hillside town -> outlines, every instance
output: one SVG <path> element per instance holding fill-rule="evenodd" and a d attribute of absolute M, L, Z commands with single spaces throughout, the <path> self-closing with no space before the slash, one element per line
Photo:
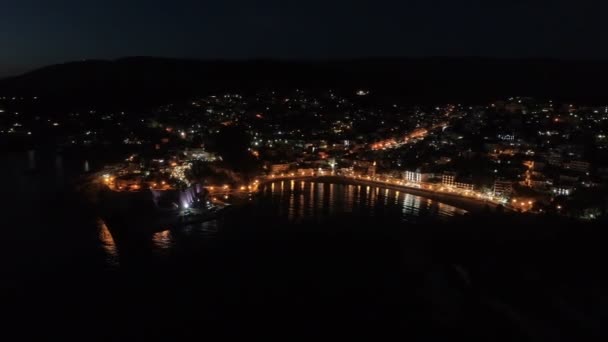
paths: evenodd
<path fill-rule="evenodd" d="M 376 96 L 372 90 L 360 89 L 347 94 L 330 91 L 317 92 L 301 90 L 287 92 L 265 91 L 250 95 L 232 94 L 199 97 L 187 102 L 171 104 L 146 112 L 72 112 L 49 119 L 18 112 L 20 102 L 34 102 L 38 99 L 0 98 L 0 135 L 4 139 L 34 139 L 38 136 L 51 137 L 67 148 L 75 146 L 124 145 L 134 152 L 115 172 L 116 181 L 111 183 L 115 190 L 147 188 L 158 189 L 200 183 L 205 186 L 250 191 L 254 181 L 269 177 L 338 175 L 481 199 L 521 212 L 560 214 L 590 220 L 605 215 L 607 206 L 605 191 L 608 179 L 608 106 L 586 106 L 515 97 L 480 105 L 451 104 L 416 106 Z"/>

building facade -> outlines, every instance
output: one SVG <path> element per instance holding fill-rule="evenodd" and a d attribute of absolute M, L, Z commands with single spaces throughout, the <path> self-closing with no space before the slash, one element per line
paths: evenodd
<path fill-rule="evenodd" d="M 494 196 L 497 197 L 510 197 L 513 191 L 513 183 L 509 181 L 499 180 L 498 180 L 494 182 Z"/>
<path fill-rule="evenodd" d="M 422 173 L 418 171 L 405 171 L 403 176 L 404 180 L 414 183 L 421 183 L 422 181 Z"/>
<path fill-rule="evenodd" d="M 442 177 L 442 183 L 443 185 L 448 187 L 471 191 L 474 190 L 474 186 L 472 183 L 463 181 L 457 179 L 455 173 L 444 173 Z"/>

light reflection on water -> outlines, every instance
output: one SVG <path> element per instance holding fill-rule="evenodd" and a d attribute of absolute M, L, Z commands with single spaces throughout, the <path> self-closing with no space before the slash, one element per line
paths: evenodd
<path fill-rule="evenodd" d="M 98 221 L 99 239 L 106 256 L 106 263 L 111 266 L 119 266 L 120 264 L 119 255 L 117 247 L 113 237 L 111 233 L 103 220 L 99 219 Z"/>
<path fill-rule="evenodd" d="M 403 222 L 414 222 L 419 218 L 424 217 L 444 219 L 456 215 L 465 214 L 464 210 L 429 199 L 398 191 L 367 186 L 334 184 L 299 181 L 277 181 L 266 186 L 252 204 L 254 211 L 239 219 L 236 224 L 274 217 L 296 223 L 310 221 L 318 222 L 345 214 L 357 218 L 380 217 Z M 215 236 L 225 223 L 222 219 L 170 228 L 163 231 L 152 234 L 150 240 L 152 249 L 162 255 L 169 255 L 172 251 L 193 248 L 197 249 Z M 118 252 L 112 236 L 102 220 L 100 227 L 100 239 L 108 256 L 108 263 L 118 265 Z"/>
<path fill-rule="evenodd" d="M 286 217 L 289 221 L 318 220 L 335 215 L 347 214 L 351 213 L 364 216 L 378 216 L 397 217 L 404 221 L 410 221 L 418 217 L 432 217 L 445 218 L 466 213 L 466 211 L 461 209 L 422 197 L 389 189 L 383 189 L 369 186 L 334 184 L 301 181 L 297 182 L 291 181 L 287 188 L 284 180 L 269 184 L 263 188 L 262 195 L 259 200 L 261 203 L 270 202 L 271 215 Z"/>
<path fill-rule="evenodd" d="M 205 222 L 181 226 L 155 233 L 152 236 L 152 244 L 154 249 L 161 252 L 172 250 L 180 247 L 180 241 L 185 241 L 186 243 L 194 241 L 198 238 L 205 239 L 215 236 L 217 234 L 219 227 L 219 222 L 215 220 Z M 184 240 L 180 240 L 180 237 L 184 237 Z"/>
<path fill-rule="evenodd" d="M 171 231 L 172 230 L 166 230 L 164 231 L 155 233 L 152 238 L 153 245 L 158 249 L 161 250 L 165 250 L 169 249 L 173 247 L 174 241 Z"/>

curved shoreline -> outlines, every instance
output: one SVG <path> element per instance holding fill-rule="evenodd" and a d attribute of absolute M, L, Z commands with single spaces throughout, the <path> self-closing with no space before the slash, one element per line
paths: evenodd
<path fill-rule="evenodd" d="M 487 206 L 495 210 L 499 205 L 489 201 L 465 197 L 454 194 L 433 192 L 428 190 L 380 182 L 361 179 L 355 179 L 338 176 L 295 176 L 293 177 L 284 177 L 261 180 L 258 189 L 260 189 L 268 184 L 275 182 L 296 180 L 326 183 L 352 185 L 361 185 L 393 190 L 402 192 L 440 202 L 466 211 L 472 213 L 482 212 Z"/>

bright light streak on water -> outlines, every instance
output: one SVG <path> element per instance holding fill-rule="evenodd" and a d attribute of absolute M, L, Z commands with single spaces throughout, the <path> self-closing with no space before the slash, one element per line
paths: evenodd
<path fill-rule="evenodd" d="M 389 189 L 382 189 L 374 187 L 310 182 L 292 182 L 290 187 L 283 187 L 279 184 L 272 183 L 266 186 L 262 197 L 257 199 L 264 209 L 272 211 L 263 214 L 270 217 L 274 216 L 283 217 L 289 221 L 298 222 L 305 220 L 311 220 L 316 221 L 338 215 L 351 214 L 363 217 L 397 217 L 402 221 L 409 221 L 417 217 L 449 217 L 466 213 L 465 211 L 449 205 L 433 201 L 429 199 Z"/>
<path fill-rule="evenodd" d="M 119 253 L 116 244 L 112 235 L 108 228 L 103 220 L 99 219 L 98 221 L 99 239 L 102 247 L 106 255 L 106 263 L 111 266 L 120 266 Z"/>

